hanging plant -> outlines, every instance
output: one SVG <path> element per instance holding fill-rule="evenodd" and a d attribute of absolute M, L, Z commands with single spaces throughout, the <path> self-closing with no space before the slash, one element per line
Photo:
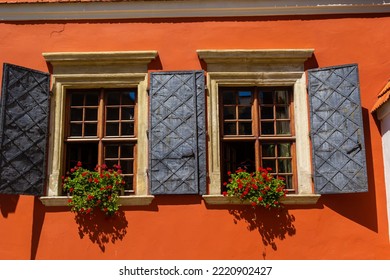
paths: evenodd
<path fill-rule="evenodd" d="M 68 172 L 68 176 L 63 178 L 63 189 L 69 196 L 68 204 L 71 208 L 71 211 L 82 214 L 90 214 L 97 209 L 102 211 L 107 215 L 112 215 L 116 214 L 119 208 L 118 201 L 124 185 L 125 183 L 121 174 L 122 172 L 119 165 L 114 165 L 114 169 L 107 169 L 107 165 L 96 166 L 95 171 L 88 170 L 82 167 L 82 163 L 78 161 L 77 165 Z"/>
<path fill-rule="evenodd" d="M 243 169 L 239 168 L 235 173 L 228 172 L 229 180 L 223 184 L 227 190 L 222 194 L 225 196 L 236 197 L 243 201 L 249 201 L 252 206 L 262 206 L 266 208 L 277 207 L 281 207 L 280 198 L 286 196 L 287 192 L 285 188 L 285 183 L 283 178 L 274 176 L 269 173 L 270 168 L 265 169 L 261 167 L 258 171 L 250 173 Z"/>

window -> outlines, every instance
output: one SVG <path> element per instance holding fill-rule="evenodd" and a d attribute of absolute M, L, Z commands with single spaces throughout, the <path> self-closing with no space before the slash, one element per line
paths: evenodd
<path fill-rule="evenodd" d="M 237 168 L 242 168 L 252 172 L 261 168 L 271 168 L 271 174 L 285 178 L 286 185 L 287 189 L 291 192 L 295 191 L 296 186 L 294 172 L 295 167 L 294 154 L 295 141 L 293 111 L 293 97 L 291 87 L 283 87 L 279 88 L 271 87 L 259 87 L 247 88 L 243 87 L 227 88 L 222 87 L 218 90 L 221 94 L 220 98 L 222 143 L 222 173 L 225 182 L 227 172 L 237 170 Z"/>
<path fill-rule="evenodd" d="M 52 95 L 50 107 L 51 112 L 48 161 L 48 191 L 46 197 L 41 197 L 41 201 L 47 206 L 67 205 L 67 197 L 61 194 L 61 175 L 77 160 L 81 159 L 89 164 L 91 169 L 96 163 L 107 162 L 109 166 L 119 162 L 123 169 L 128 183 L 126 193 L 131 195 L 121 196 L 120 205 L 146 205 L 151 203 L 153 196 L 148 193 L 147 173 L 148 165 L 148 158 L 142 155 L 148 154 L 148 96 L 147 92 L 148 78 L 148 63 L 157 56 L 157 51 L 130 51 L 126 52 L 96 52 L 44 53 L 45 60 L 51 64 L 53 70 L 52 77 Z"/>
<path fill-rule="evenodd" d="M 109 169 L 111 169 L 118 165 L 121 166 L 126 184 L 125 187 L 125 193 L 130 194 L 134 192 L 134 161 L 136 149 L 136 107 L 137 101 L 136 89 L 122 88 L 117 89 L 70 89 L 67 93 L 67 118 L 65 155 L 67 171 L 78 163 L 78 161 L 82 162 L 85 168 L 92 170 L 98 165 L 106 164 Z"/>
<path fill-rule="evenodd" d="M 303 64 L 314 52 L 310 49 L 298 49 L 296 50 L 198 50 L 198 55 L 207 65 L 207 85 L 208 91 L 207 100 L 208 159 L 209 190 L 207 195 L 203 196 L 207 203 L 214 204 L 237 203 L 242 202 L 221 195 L 224 175 L 229 167 L 233 169 L 243 161 L 250 166 L 258 167 L 264 163 L 274 168 L 273 173 L 286 175 L 291 192 L 283 203 L 298 204 L 315 204 L 320 196 L 313 193 L 309 131 L 308 104 L 306 88 L 306 79 Z M 284 96 L 284 103 L 278 103 L 278 96 Z M 248 155 L 249 163 L 245 162 Z M 246 147 L 244 153 L 242 147 Z"/>

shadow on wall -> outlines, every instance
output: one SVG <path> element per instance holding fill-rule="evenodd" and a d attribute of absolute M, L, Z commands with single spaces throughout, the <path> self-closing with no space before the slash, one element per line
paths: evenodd
<path fill-rule="evenodd" d="M 114 243 L 119 240 L 122 240 L 127 233 L 128 222 L 123 211 L 119 211 L 116 215 L 111 217 L 107 216 L 101 211 L 97 211 L 91 215 L 87 214 L 75 214 L 75 220 L 78 225 L 78 227 L 80 238 L 88 237 L 93 243 L 98 245 L 102 252 L 105 252 L 106 245 L 109 243 Z"/>
<path fill-rule="evenodd" d="M 19 195 L 0 194 L 0 207 L 1 213 L 4 218 L 7 218 L 9 213 L 15 213 L 16 207 L 19 199 Z"/>
<path fill-rule="evenodd" d="M 247 206 L 229 210 L 229 212 L 234 218 L 234 222 L 238 224 L 238 221 L 245 221 L 248 225 L 248 230 L 253 231 L 258 231 L 262 239 L 263 245 L 264 245 L 263 258 L 266 259 L 266 247 L 270 246 L 273 250 L 277 250 L 277 240 L 284 240 L 288 236 L 292 236 L 296 234 L 296 229 L 294 225 L 295 217 L 289 213 L 286 208 L 268 209 L 264 209 L 257 207 L 255 208 Z"/>

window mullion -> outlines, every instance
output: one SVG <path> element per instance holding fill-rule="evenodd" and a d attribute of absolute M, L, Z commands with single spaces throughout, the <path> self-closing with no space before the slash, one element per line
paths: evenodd
<path fill-rule="evenodd" d="M 99 140 L 98 149 L 98 165 L 100 165 L 101 166 L 104 162 L 104 148 L 102 139 L 104 138 L 104 131 L 105 119 L 104 117 L 105 113 L 104 94 L 104 89 L 101 89 L 99 97 L 99 101 L 98 118 L 98 136 Z"/>

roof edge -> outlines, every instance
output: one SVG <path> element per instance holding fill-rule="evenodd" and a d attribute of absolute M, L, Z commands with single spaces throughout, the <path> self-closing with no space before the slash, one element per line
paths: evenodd
<path fill-rule="evenodd" d="M 220 17 L 265 16 L 302 15 L 358 14 L 390 13 L 390 2 L 378 1 L 373 1 L 368 4 L 361 0 L 355 0 L 343 1 L 348 4 L 335 4 L 327 0 L 320 0 L 313 4 L 313 1 L 299 1 L 299 3 L 293 3 L 287 0 L 274 1 L 264 0 L 243 0 L 239 1 L 233 0 L 212 0 L 208 1 L 196 0 L 178 0 L 164 1 L 153 0 L 149 1 L 96 1 L 88 2 L 83 1 L 77 2 L 34 2 L 20 3 L 0 2 L 0 21 L 27 21 L 50 20 L 90 20 L 113 19 L 161 18 L 178 18 L 201 17 Z"/>

